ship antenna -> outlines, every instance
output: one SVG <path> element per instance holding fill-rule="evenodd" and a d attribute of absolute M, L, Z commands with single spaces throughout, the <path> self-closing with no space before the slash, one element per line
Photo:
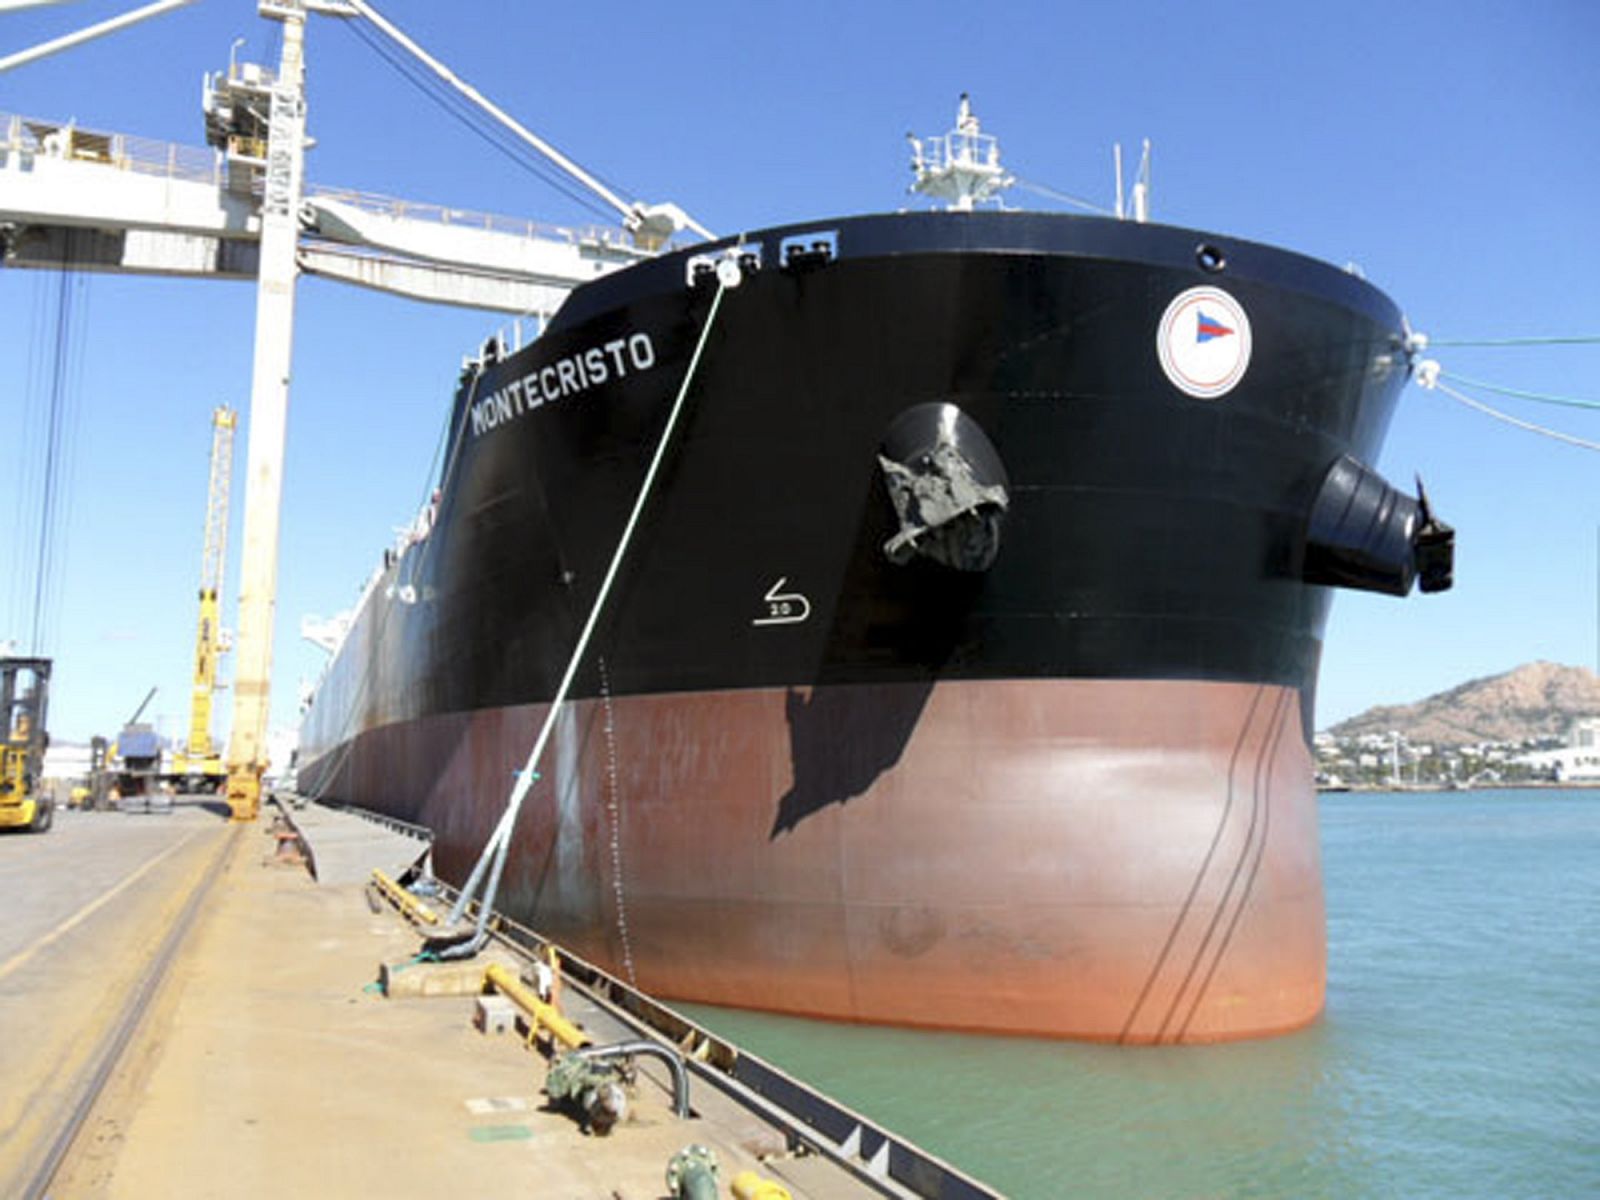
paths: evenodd
<path fill-rule="evenodd" d="M 1120 143 L 1114 143 L 1115 208 L 1115 216 L 1119 221 L 1125 218 L 1123 179 L 1122 148 Z"/>
<path fill-rule="evenodd" d="M 1137 223 L 1146 223 L 1149 218 L 1149 205 L 1151 189 L 1151 143 L 1148 138 L 1143 140 L 1142 154 L 1139 168 L 1133 188 L 1133 217 Z"/>

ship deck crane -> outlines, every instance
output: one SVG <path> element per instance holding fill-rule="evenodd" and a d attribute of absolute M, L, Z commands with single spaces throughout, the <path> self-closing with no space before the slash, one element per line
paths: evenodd
<path fill-rule="evenodd" d="M 217 671 L 220 656 L 231 647 L 220 625 L 220 595 L 225 576 L 233 439 L 237 421 L 236 411 L 221 405 L 212 412 L 212 442 L 192 688 L 190 730 L 184 751 L 175 757 L 175 769 L 190 791 L 217 791 L 226 778 L 219 747 L 211 738 L 211 722 L 214 692 L 218 690 Z"/>

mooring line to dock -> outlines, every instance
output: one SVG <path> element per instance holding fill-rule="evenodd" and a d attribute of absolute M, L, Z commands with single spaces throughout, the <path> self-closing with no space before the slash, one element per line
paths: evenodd
<path fill-rule="evenodd" d="M 461 922 L 481 885 L 483 893 L 476 929 L 470 940 L 440 951 L 441 958 L 466 958 L 476 953 L 486 939 L 488 915 L 493 908 L 518 813 L 538 774 L 538 767 L 544 751 L 620 569 L 667 452 L 720 309 L 725 292 L 738 283 L 736 266 L 732 282 L 719 275 L 716 290 L 664 427 L 596 597 L 526 763 L 519 772 L 501 818 L 490 835 L 447 920 L 453 926 Z"/>
<path fill-rule="evenodd" d="M 1437 390 L 1466 406 L 1502 422 L 1538 435 L 1592 451 L 1600 451 L 1599 443 L 1515 417 L 1476 400 L 1434 378 L 1433 383 L 1421 383 L 1427 390 Z"/>
<path fill-rule="evenodd" d="M 94 1052 L 94 1065 L 81 1094 L 62 1123 L 41 1162 L 22 1191 L 23 1200 L 45 1200 L 56 1177 L 143 1019 L 229 859 L 245 826 L 236 824 L 223 837 L 222 844 L 198 885 L 192 891 L 133 990 L 130 1001 Z"/>

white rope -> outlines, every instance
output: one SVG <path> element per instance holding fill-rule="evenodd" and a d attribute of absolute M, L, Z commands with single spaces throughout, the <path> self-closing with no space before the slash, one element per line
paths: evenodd
<path fill-rule="evenodd" d="M 1423 389 L 1440 391 L 1468 407 L 1508 424 L 1555 440 L 1593 451 L 1600 451 L 1600 444 L 1517 418 L 1493 408 L 1462 393 L 1439 380 L 1440 369 L 1437 363 L 1430 360 L 1417 364 L 1416 381 Z"/>
<path fill-rule="evenodd" d="M 450 924 L 460 921 L 472 899 L 492 855 L 495 866 L 479 914 L 478 925 L 480 934 L 486 924 L 506 858 L 511 832 L 524 801 L 537 775 L 536 770 L 628 548 L 666 452 L 727 286 L 719 274 L 719 283 L 697 343 L 632 510 L 593 605 L 535 743 L 515 783 L 504 812 L 484 848 L 466 886 L 462 890 L 450 914 Z"/>

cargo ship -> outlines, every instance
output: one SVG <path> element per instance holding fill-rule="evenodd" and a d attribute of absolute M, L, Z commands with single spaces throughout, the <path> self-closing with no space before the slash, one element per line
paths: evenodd
<path fill-rule="evenodd" d="M 965 101 L 955 130 L 916 146 L 917 181 L 951 207 L 793 224 L 663 253 L 575 288 L 535 341 L 511 353 L 494 342 L 467 364 L 452 408 L 450 449 L 427 516 L 373 577 L 305 716 L 297 767 L 302 791 L 430 826 L 440 875 L 460 882 L 496 824 L 588 622 L 593 629 L 511 839 L 496 906 L 658 996 L 844 1020 L 1129 1043 L 1202 1042 L 1282 1033 L 1314 1021 L 1324 1007 L 1325 919 L 1309 736 L 1324 626 L 1335 587 L 1403 593 L 1449 587 L 1454 537 L 1422 496 L 1390 487 L 1371 468 L 1413 358 L 1395 303 L 1355 273 L 1241 238 L 1118 218 L 985 209 L 982 202 L 1007 179 Z"/>

